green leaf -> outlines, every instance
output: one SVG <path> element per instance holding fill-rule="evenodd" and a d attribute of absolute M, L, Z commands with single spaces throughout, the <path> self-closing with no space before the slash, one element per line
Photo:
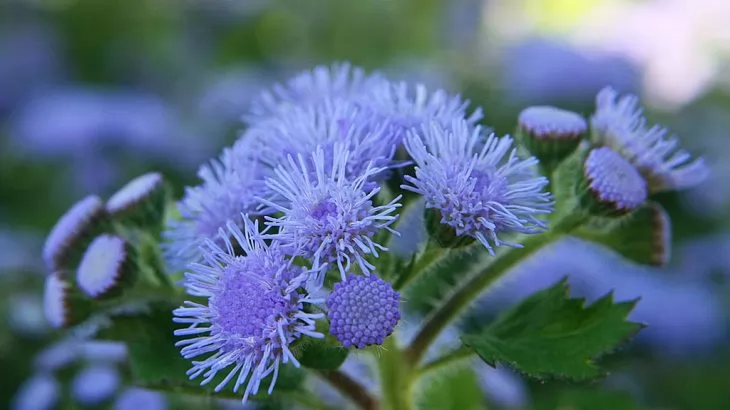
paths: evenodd
<path fill-rule="evenodd" d="M 485 362 L 493 366 L 498 362 L 502 362 L 532 377 L 541 378 L 553 377 L 580 380 L 593 379 L 605 373 L 595 365 L 594 360 L 603 354 L 611 351 L 637 333 L 644 325 L 627 321 L 626 318 L 635 305 L 637 301 L 614 303 L 612 292 L 587 307 L 583 299 L 569 299 L 569 286 L 565 279 L 553 286 L 529 297 L 507 312 L 478 334 L 463 335 L 462 341 L 478 353 Z"/>
<path fill-rule="evenodd" d="M 203 396 L 212 396 L 240 400 L 242 396 L 241 392 L 233 393 L 231 386 L 216 393 L 212 390 L 228 373 L 224 370 L 206 386 L 199 385 L 201 379 L 190 380 L 186 374 L 192 363 L 181 356 L 179 348 L 174 345 L 180 338 L 175 337 L 173 333 L 178 326 L 172 322 L 172 311 L 176 306 L 165 303 L 152 304 L 149 312 L 133 316 L 123 316 L 115 318 L 111 327 L 101 331 L 97 338 L 122 341 L 128 345 L 131 374 L 136 385 L 150 389 Z M 304 378 L 303 371 L 289 364 L 282 364 L 280 368 L 274 394 L 301 389 Z M 257 400 L 269 400 L 267 390 L 271 375 L 262 382 L 258 394 L 251 399 Z"/>
<path fill-rule="evenodd" d="M 670 241 L 671 229 L 669 216 L 660 204 L 651 202 L 623 218 L 617 220 L 595 219 L 592 224 L 587 225 L 573 233 L 578 237 L 607 246 L 623 256 L 637 263 L 658 266 L 663 266 L 668 262 L 670 254 Z"/>
<path fill-rule="evenodd" d="M 481 389 L 478 378 L 472 367 L 467 364 L 452 366 L 425 378 L 421 381 L 416 393 L 417 408 L 424 410 L 481 410 L 485 408 L 485 397 Z"/>
<path fill-rule="evenodd" d="M 596 386 L 587 387 L 583 386 L 579 386 L 560 388 L 551 388 L 549 383 L 544 392 L 538 396 L 534 397 L 534 410 L 558 410 L 569 409 L 614 410 L 618 409 L 625 410 L 639 410 L 643 408 L 637 402 L 629 393 L 625 392 L 603 389 Z"/>

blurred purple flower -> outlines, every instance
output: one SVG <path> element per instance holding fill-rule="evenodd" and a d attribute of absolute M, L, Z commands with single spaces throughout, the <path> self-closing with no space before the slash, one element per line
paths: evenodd
<path fill-rule="evenodd" d="M 46 374 L 38 374 L 24 382 L 16 393 L 11 406 L 12 410 L 50 410 L 56 407 L 57 402 L 60 398 L 61 394 L 61 388 L 58 382 L 53 376 Z"/>
<path fill-rule="evenodd" d="M 502 62 L 499 72 L 502 73 L 501 86 L 507 98 L 519 103 L 553 103 L 565 101 L 576 102 L 590 101 L 600 89 L 609 84 L 623 91 L 632 91 L 638 88 L 640 79 L 637 72 L 627 61 L 611 55 L 587 55 L 569 46 L 547 38 L 533 37 L 516 44 L 510 45 L 501 50 Z"/>
<path fill-rule="evenodd" d="M 0 32 L 0 91 L 0 117 L 24 101 L 32 95 L 43 91 L 61 76 L 59 72 L 61 65 L 57 54 L 58 46 L 57 41 L 47 27 L 41 27 L 27 24 L 5 25 Z"/>

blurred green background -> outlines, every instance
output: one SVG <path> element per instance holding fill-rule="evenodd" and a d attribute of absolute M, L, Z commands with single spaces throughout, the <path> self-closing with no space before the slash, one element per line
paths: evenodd
<path fill-rule="evenodd" d="M 508 387 L 493 385 L 490 399 L 495 408 L 586 409 L 597 408 L 730 409 L 730 347 L 727 343 L 730 260 L 730 177 L 729 112 L 730 3 L 725 0 L 287 0 L 4 0 L 0 5 L 0 369 L 0 408 L 10 408 L 22 385 L 38 371 L 37 354 L 60 336 L 46 326 L 42 308 L 43 267 L 39 253 L 46 233 L 66 209 L 85 194 L 109 195 L 131 178 L 152 169 L 164 172 L 180 196 L 185 185 L 194 185 L 196 168 L 241 134 L 240 116 L 260 90 L 314 65 L 345 61 L 401 79 L 462 94 L 485 110 L 485 124 L 501 134 L 513 132 L 518 111 L 532 104 L 552 104 L 590 115 L 596 91 L 607 85 L 643 96 L 650 119 L 663 122 L 680 135 L 686 148 L 706 158 L 714 173 L 706 183 L 690 191 L 659 197 L 672 216 L 674 254 L 670 268 L 646 274 L 672 283 L 671 292 L 649 312 L 672 325 L 610 359 L 617 376 L 600 385 L 578 386 L 533 383 L 512 378 Z M 64 387 L 60 408 L 86 408 L 73 397 L 74 366 L 56 377 Z M 115 402 L 110 399 L 89 408 L 108 408 Z M 713 303 L 698 308 L 692 301 L 699 298 Z M 701 295 L 688 296 L 681 291 L 690 288 Z M 169 408 L 184 406 L 172 399 Z M 615 285 L 607 279 L 606 291 Z"/>

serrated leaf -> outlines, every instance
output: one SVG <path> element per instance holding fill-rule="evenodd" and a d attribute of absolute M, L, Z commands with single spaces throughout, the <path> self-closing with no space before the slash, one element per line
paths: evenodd
<path fill-rule="evenodd" d="M 417 391 L 416 407 L 421 410 L 481 410 L 485 408 L 485 397 L 482 391 L 477 374 L 470 365 L 461 365 L 450 367 L 423 379 Z"/>
<path fill-rule="evenodd" d="M 212 389 L 228 374 L 223 371 L 206 386 L 199 386 L 200 380 L 190 380 L 185 372 L 193 365 L 181 356 L 179 348 L 174 345 L 178 340 L 173 333 L 176 327 L 172 320 L 172 311 L 175 306 L 165 303 L 158 303 L 151 306 L 149 312 L 133 316 L 124 316 L 115 318 L 112 326 L 103 330 L 97 337 L 101 339 L 124 341 L 128 347 L 131 373 L 135 384 L 149 389 L 203 396 L 210 396 L 240 400 L 242 396 L 241 392 L 234 393 L 231 388 L 226 388 L 215 394 Z M 293 366 L 286 364 L 280 366 L 274 396 L 277 392 L 300 390 L 304 379 L 303 371 Z M 252 400 L 270 400 L 263 387 Z M 263 380 L 261 386 L 268 386 L 269 378 Z"/>
<path fill-rule="evenodd" d="M 660 204 L 651 202 L 638 209 L 626 217 L 616 220 L 597 220 L 592 224 L 585 225 L 574 233 L 577 237 L 607 246 L 628 259 L 641 264 L 663 266 L 668 262 L 670 254 L 671 222 L 666 212 Z"/>
<path fill-rule="evenodd" d="M 498 361 L 535 378 L 559 378 L 583 380 L 599 377 L 604 373 L 594 363 L 594 359 L 613 350 L 640 330 L 644 325 L 627 321 L 626 318 L 635 305 L 636 301 L 615 303 L 611 292 L 587 307 L 584 299 L 570 299 L 568 285 L 565 279 L 548 289 L 535 293 L 508 311 L 480 333 L 464 335 L 462 341 L 476 352 L 487 363 L 494 367 Z"/>

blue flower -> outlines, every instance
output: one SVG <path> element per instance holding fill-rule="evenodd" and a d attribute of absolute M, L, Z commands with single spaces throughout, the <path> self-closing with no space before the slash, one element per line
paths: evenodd
<path fill-rule="evenodd" d="M 396 234 L 389 226 L 399 217 L 393 214 L 400 205 L 400 195 L 385 205 L 377 206 L 373 203 L 373 197 L 380 191 L 379 187 L 365 189 L 366 182 L 385 169 L 368 164 L 361 174 L 349 179 L 346 174 L 347 165 L 352 154 L 339 144 L 335 144 L 332 165 L 326 163 L 325 151 L 319 146 L 310 157 L 314 169 L 301 153 L 297 157 L 298 163 L 291 155 L 286 163 L 275 170 L 275 178 L 267 179 L 267 187 L 283 198 L 284 206 L 262 197 L 263 202 L 284 214 L 278 218 L 266 217 L 268 226 L 280 228 L 276 237 L 286 244 L 292 245 L 301 256 L 312 259 L 313 269 L 319 271 L 325 264 L 336 263 L 343 281 L 354 259 L 364 274 L 369 274 L 375 267 L 365 259 L 367 254 L 378 258 L 379 250 L 388 251 L 372 239 L 381 228 Z M 314 278 L 314 287 L 320 287 L 323 279 L 323 275 Z"/>
<path fill-rule="evenodd" d="M 330 322 L 330 333 L 338 339 L 344 347 L 352 347 L 363 348 L 369 345 L 380 345 L 393 331 L 400 318 L 399 306 L 400 302 L 400 294 L 387 282 L 379 278 L 374 274 L 366 277 L 349 274 L 346 281 L 335 284 L 333 291 L 329 296 L 326 303 L 328 308 L 328 318 Z"/>
<path fill-rule="evenodd" d="M 240 221 L 240 213 L 248 213 L 253 216 L 260 216 L 272 211 L 263 206 L 254 197 L 265 193 L 264 175 L 265 170 L 249 152 L 244 155 L 239 151 L 246 151 L 248 145 L 241 143 L 224 151 L 219 159 L 212 161 L 200 169 L 198 175 L 203 182 L 196 187 L 187 187 L 184 198 L 177 204 L 181 216 L 180 220 L 171 220 L 163 234 L 165 241 L 162 245 L 165 258 L 171 269 L 182 270 L 190 263 L 199 261 L 201 257 L 200 245 L 207 240 L 218 241 L 220 229 L 225 227 L 229 220 Z"/>
<path fill-rule="evenodd" d="M 409 87 L 406 82 L 394 83 L 385 82 L 378 84 L 373 95 L 368 98 L 365 105 L 375 113 L 381 121 L 385 122 L 395 131 L 397 139 L 401 140 L 405 137 L 408 130 L 418 129 L 434 121 L 443 127 L 448 127 L 456 120 L 465 119 L 470 126 L 475 126 L 483 117 L 482 109 L 478 108 L 470 114 L 466 113 L 470 102 L 457 95 L 453 96 L 440 89 L 430 93 L 423 84 L 418 84 L 414 87 Z"/>
<path fill-rule="evenodd" d="M 546 229 L 545 223 L 536 217 L 540 214 L 549 214 L 552 210 L 551 194 L 542 191 L 548 183 L 547 179 L 536 174 L 537 160 L 532 157 L 523 160 L 518 157 L 510 137 L 499 138 L 494 135 L 485 138 L 480 127 L 472 128 L 466 120 L 453 122 L 449 130 L 435 123 L 423 128 L 421 133 L 411 132 L 405 142 L 405 146 L 416 164 L 415 176 L 405 176 L 405 180 L 412 185 L 402 185 L 402 188 L 423 195 L 427 208 L 440 212 L 440 222 L 454 229 L 457 236 L 467 236 L 478 240 L 493 254 L 493 246 L 506 245 L 516 247 L 521 245 L 503 241 L 497 234 L 507 232 L 535 233 Z"/>
<path fill-rule="evenodd" d="M 289 80 L 284 84 L 275 84 L 271 90 L 262 92 L 258 99 L 253 101 L 250 111 L 244 118 L 249 124 L 254 124 L 260 121 L 275 116 L 283 119 L 282 113 L 286 112 L 293 107 L 314 105 L 327 98 L 341 98 L 349 100 L 355 100 L 366 97 L 376 85 L 387 81 L 378 73 L 367 75 L 362 68 L 352 66 L 348 63 L 336 63 L 330 66 L 317 66 L 313 70 L 302 72 Z"/>
<path fill-rule="evenodd" d="M 307 157 L 318 147 L 324 148 L 327 168 L 333 163 L 334 144 L 343 144 L 351 154 L 345 168 L 346 176 L 354 178 L 362 174 L 370 163 L 385 167 L 395 167 L 401 165 L 393 161 L 398 142 L 395 135 L 384 122 L 379 121 L 370 110 L 348 100 L 333 98 L 323 98 L 320 104 L 290 108 L 286 116 L 271 118 L 250 128 L 244 136 L 255 149 L 256 154 L 261 162 L 269 167 L 274 168 L 285 161 L 289 155 L 296 156 L 301 154 Z M 373 176 L 375 184 L 387 176 L 387 172 Z"/>
<path fill-rule="evenodd" d="M 648 182 L 650 191 L 676 190 L 689 188 L 699 184 L 707 177 L 709 171 L 702 158 L 691 161 L 691 155 L 678 147 L 679 141 L 676 136 L 669 135 L 666 129 L 658 125 L 648 127 L 637 97 L 632 95 L 620 97 L 616 91 L 608 86 L 599 92 L 596 99 L 597 110 L 591 119 L 594 143 L 607 146 L 618 152 L 633 164 L 642 174 Z"/>
<path fill-rule="evenodd" d="M 221 232 L 223 247 L 208 239 L 202 247 L 204 262 L 190 264 L 190 272 L 186 273 L 186 287 L 190 295 L 208 297 L 208 305 L 188 301 L 174 312 L 174 322 L 188 324 L 188 328 L 175 330 L 176 336 L 193 337 L 178 342 L 176 346 L 182 346 L 181 354 L 187 359 L 205 355 L 202 360 L 194 361 L 188 373 L 191 379 L 204 376 L 201 386 L 211 382 L 219 372 L 228 368 L 226 377 L 216 386 L 215 391 L 220 391 L 235 377 L 234 392 L 244 385 L 243 399 L 244 405 L 250 394 L 257 394 L 261 380 L 273 373 L 269 394 L 275 385 L 280 363 L 292 362 L 296 366 L 300 365 L 289 348 L 290 344 L 304 335 L 321 339 L 323 335 L 315 331 L 315 320 L 322 318 L 323 314 L 305 312 L 305 304 L 322 303 L 300 292 L 299 288 L 312 272 L 305 268 L 294 265 L 275 240 L 268 246 L 259 233 L 258 223 L 253 223 L 244 215 L 243 230 L 234 222 L 227 223 L 227 232 Z M 240 247 L 244 256 L 237 256 L 234 247 Z"/>

